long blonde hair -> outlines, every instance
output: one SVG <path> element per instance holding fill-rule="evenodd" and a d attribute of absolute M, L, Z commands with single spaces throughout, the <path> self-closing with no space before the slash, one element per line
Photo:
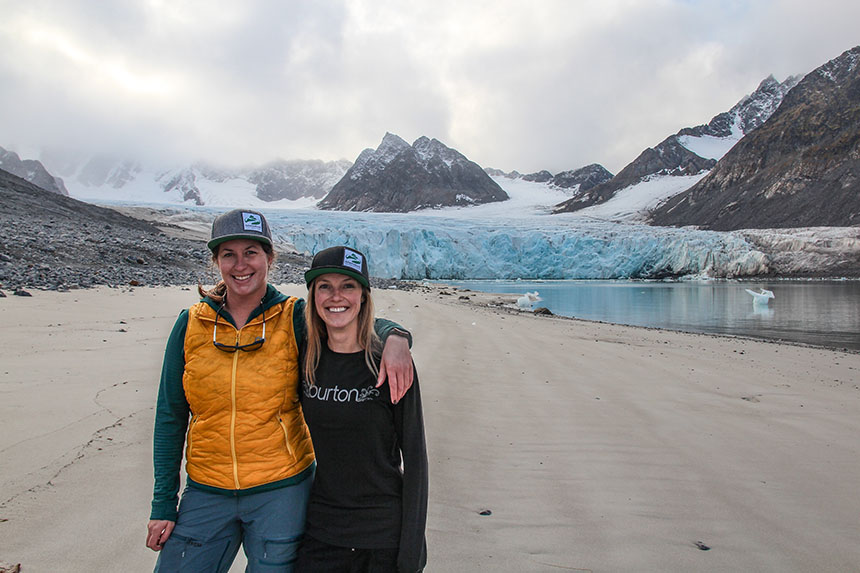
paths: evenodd
<path fill-rule="evenodd" d="M 316 279 L 309 285 L 307 301 L 305 307 L 306 331 L 306 349 L 303 363 L 304 379 L 311 385 L 315 385 L 315 373 L 319 363 L 323 345 L 327 336 L 327 331 L 325 323 L 316 311 L 315 298 Z M 382 344 L 374 329 L 374 305 L 369 287 L 362 286 L 362 303 L 358 318 L 358 344 L 364 351 L 366 364 L 375 377 L 379 374 L 377 359 L 381 356 Z"/>

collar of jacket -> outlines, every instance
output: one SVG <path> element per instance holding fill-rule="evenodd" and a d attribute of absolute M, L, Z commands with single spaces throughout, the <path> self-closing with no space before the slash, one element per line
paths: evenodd
<path fill-rule="evenodd" d="M 248 318 L 249 322 L 263 312 L 275 305 L 285 301 L 289 298 L 279 291 L 271 284 L 267 284 L 267 288 L 263 298 L 261 306 L 254 310 Z M 200 302 L 204 302 L 217 312 L 221 308 L 221 304 L 208 297 L 204 297 Z M 221 311 L 221 316 L 225 316 L 235 327 L 235 322 L 228 312 Z"/>

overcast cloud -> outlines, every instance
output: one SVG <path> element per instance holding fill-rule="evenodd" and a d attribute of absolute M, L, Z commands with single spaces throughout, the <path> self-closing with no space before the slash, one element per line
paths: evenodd
<path fill-rule="evenodd" d="M 806 73 L 860 43 L 860 3 L 855 0 L 536 0 L 530 3 L 519 0 L 363 0 L 359 1 L 213 0 L 0 0 L 0 146 L 24 149 L 55 146 L 149 158 L 201 159 L 227 164 L 261 163 L 278 158 L 355 159 L 363 148 L 376 147 L 387 131 L 412 141 L 423 135 L 436 138 L 484 166 L 526 172 L 547 169 L 554 173 L 598 162 L 615 173 L 641 152 L 681 128 L 705 123 L 752 91 L 770 73 L 781 81 L 790 75 Z"/>

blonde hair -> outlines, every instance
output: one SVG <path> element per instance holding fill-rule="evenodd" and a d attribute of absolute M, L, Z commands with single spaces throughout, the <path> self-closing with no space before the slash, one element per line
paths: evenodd
<path fill-rule="evenodd" d="M 219 280 L 212 288 L 207 290 L 199 282 L 197 286 L 200 298 L 208 297 L 218 304 L 223 304 L 226 296 L 227 290 L 224 280 Z M 269 260 L 268 268 L 271 269 L 274 265 L 277 255 L 272 246 L 261 241 L 258 241 Z M 220 250 L 221 244 L 218 244 L 212 252 L 211 261 L 211 266 L 218 270 L 217 260 L 218 254 Z"/>
<path fill-rule="evenodd" d="M 316 311 L 315 298 L 316 279 L 309 285 L 307 302 L 305 306 L 306 332 L 306 349 L 303 363 L 304 379 L 311 385 L 315 385 L 315 374 L 322 352 L 322 347 L 327 337 L 327 331 L 325 323 Z M 362 285 L 362 303 L 358 318 L 358 344 L 364 350 L 366 363 L 371 373 L 376 377 L 380 373 L 376 361 L 381 355 L 382 343 L 374 329 L 374 306 L 370 289 Z"/>

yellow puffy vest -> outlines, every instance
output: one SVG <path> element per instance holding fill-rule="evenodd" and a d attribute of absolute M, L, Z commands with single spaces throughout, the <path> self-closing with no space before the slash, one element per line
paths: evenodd
<path fill-rule="evenodd" d="M 185 368 L 183 386 L 192 415 L 186 442 L 186 470 L 189 477 L 199 484 L 225 489 L 240 490 L 267 484 L 295 476 L 310 466 L 314 459 L 312 444 L 299 401 L 299 377 L 298 350 L 293 325 L 294 296 L 265 310 L 265 343 L 256 351 L 225 352 L 215 347 L 213 341 L 216 311 L 203 301 L 190 308 L 185 340 Z M 222 316 L 218 317 L 217 332 L 218 342 L 229 345 L 246 344 L 263 335 L 263 315 L 259 315 L 238 330 Z"/>

